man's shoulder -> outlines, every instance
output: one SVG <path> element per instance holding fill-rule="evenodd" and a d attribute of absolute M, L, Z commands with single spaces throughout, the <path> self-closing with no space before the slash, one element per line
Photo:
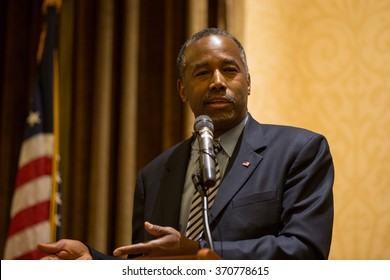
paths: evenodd
<path fill-rule="evenodd" d="M 250 117 L 249 122 L 248 124 L 251 129 L 258 129 L 262 131 L 265 135 L 270 134 L 276 134 L 278 135 L 282 134 L 288 136 L 297 135 L 313 137 L 314 136 L 322 136 L 321 134 L 312 130 L 302 127 L 280 124 L 266 123 L 260 122 L 255 119 L 251 116 Z"/>
<path fill-rule="evenodd" d="M 275 149 L 282 151 L 291 150 L 295 150 L 295 151 L 303 149 L 305 147 L 310 147 L 310 149 L 318 150 L 322 147 L 328 150 L 329 146 L 328 142 L 324 135 L 314 131 L 305 128 L 293 126 L 286 125 L 272 124 L 260 124 L 263 131 L 266 144 L 269 148 L 273 147 Z"/>
<path fill-rule="evenodd" d="M 191 140 L 187 139 L 172 146 L 157 156 L 146 165 L 143 169 L 152 169 L 156 167 L 161 167 L 162 163 L 166 163 L 171 157 L 174 154 L 179 154 L 175 156 L 179 156 L 184 155 L 186 154 L 179 151 L 184 151 L 188 149 L 190 146 Z"/>
<path fill-rule="evenodd" d="M 321 134 L 312 130 L 305 128 L 296 126 L 279 124 L 260 123 L 253 119 L 252 118 L 252 122 L 248 123 L 247 137 L 248 141 L 260 141 L 254 139 L 263 139 L 263 140 L 266 146 L 292 145 L 294 146 L 298 145 L 299 146 L 304 145 L 314 139 L 320 143 L 327 143 L 326 138 Z"/>
<path fill-rule="evenodd" d="M 321 134 L 312 130 L 306 128 L 288 125 L 274 124 L 267 124 L 261 123 L 260 125 L 266 134 L 267 133 L 271 133 L 289 135 L 297 135 L 313 137 L 314 136 L 320 136 Z"/>

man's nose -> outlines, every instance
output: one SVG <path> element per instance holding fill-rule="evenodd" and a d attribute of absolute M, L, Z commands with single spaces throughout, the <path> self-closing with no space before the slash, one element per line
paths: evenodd
<path fill-rule="evenodd" d="M 226 87 L 226 82 L 223 75 L 222 74 L 217 68 L 213 73 L 212 79 L 209 87 L 210 89 L 215 90 L 225 89 L 227 86 Z"/>

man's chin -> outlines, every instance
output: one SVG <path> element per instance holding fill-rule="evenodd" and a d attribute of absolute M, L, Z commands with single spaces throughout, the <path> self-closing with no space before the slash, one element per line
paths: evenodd
<path fill-rule="evenodd" d="M 226 131 L 230 129 L 240 122 L 234 118 L 235 117 L 225 115 L 221 116 L 223 115 L 211 116 L 210 115 L 208 116 L 212 119 L 214 127 L 214 131 Z"/>

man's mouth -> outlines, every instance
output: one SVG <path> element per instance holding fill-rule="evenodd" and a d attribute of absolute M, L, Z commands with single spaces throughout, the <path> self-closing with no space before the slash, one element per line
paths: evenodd
<path fill-rule="evenodd" d="M 213 99 L 215 100 L 210 100 L 206 103 L 211 104 L 226 103 L 229 103 L 229 101 L 225 99 Z"/>
<path fill-rule="evenodd" d="M 205 101 L 205 104 L 223 104 L 230 103 L 232 102 L 228 99 L 223 97 L 218 97 L 216 98 L 211 98 Z"/>
<path fill-rule="evenodd" d="M 213 99 L 207 100 L 205 103 L 205 105 L 210 107 L 214 109 L 222 109 L 230 105 L 231 103 L 228 99 L 224 98 L 215 98 Z"/>

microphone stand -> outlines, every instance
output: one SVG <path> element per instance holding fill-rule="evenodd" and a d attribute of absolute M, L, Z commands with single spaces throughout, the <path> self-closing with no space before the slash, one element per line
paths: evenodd
<path fill-rule="evenodd" d="M 200 194 L 202 202 L 202 212 L 204 229 L 206 241 L 210 248 L 213 253 L 214 251 L 214 247 L 210 229 L 209 225 L 208 214 L 208 198 L 206 193 L 207 189 L 204 185 L 202 181 L 202 177 L 199 170 L 192 175 L 192 180 L 196 189 Z"/>

